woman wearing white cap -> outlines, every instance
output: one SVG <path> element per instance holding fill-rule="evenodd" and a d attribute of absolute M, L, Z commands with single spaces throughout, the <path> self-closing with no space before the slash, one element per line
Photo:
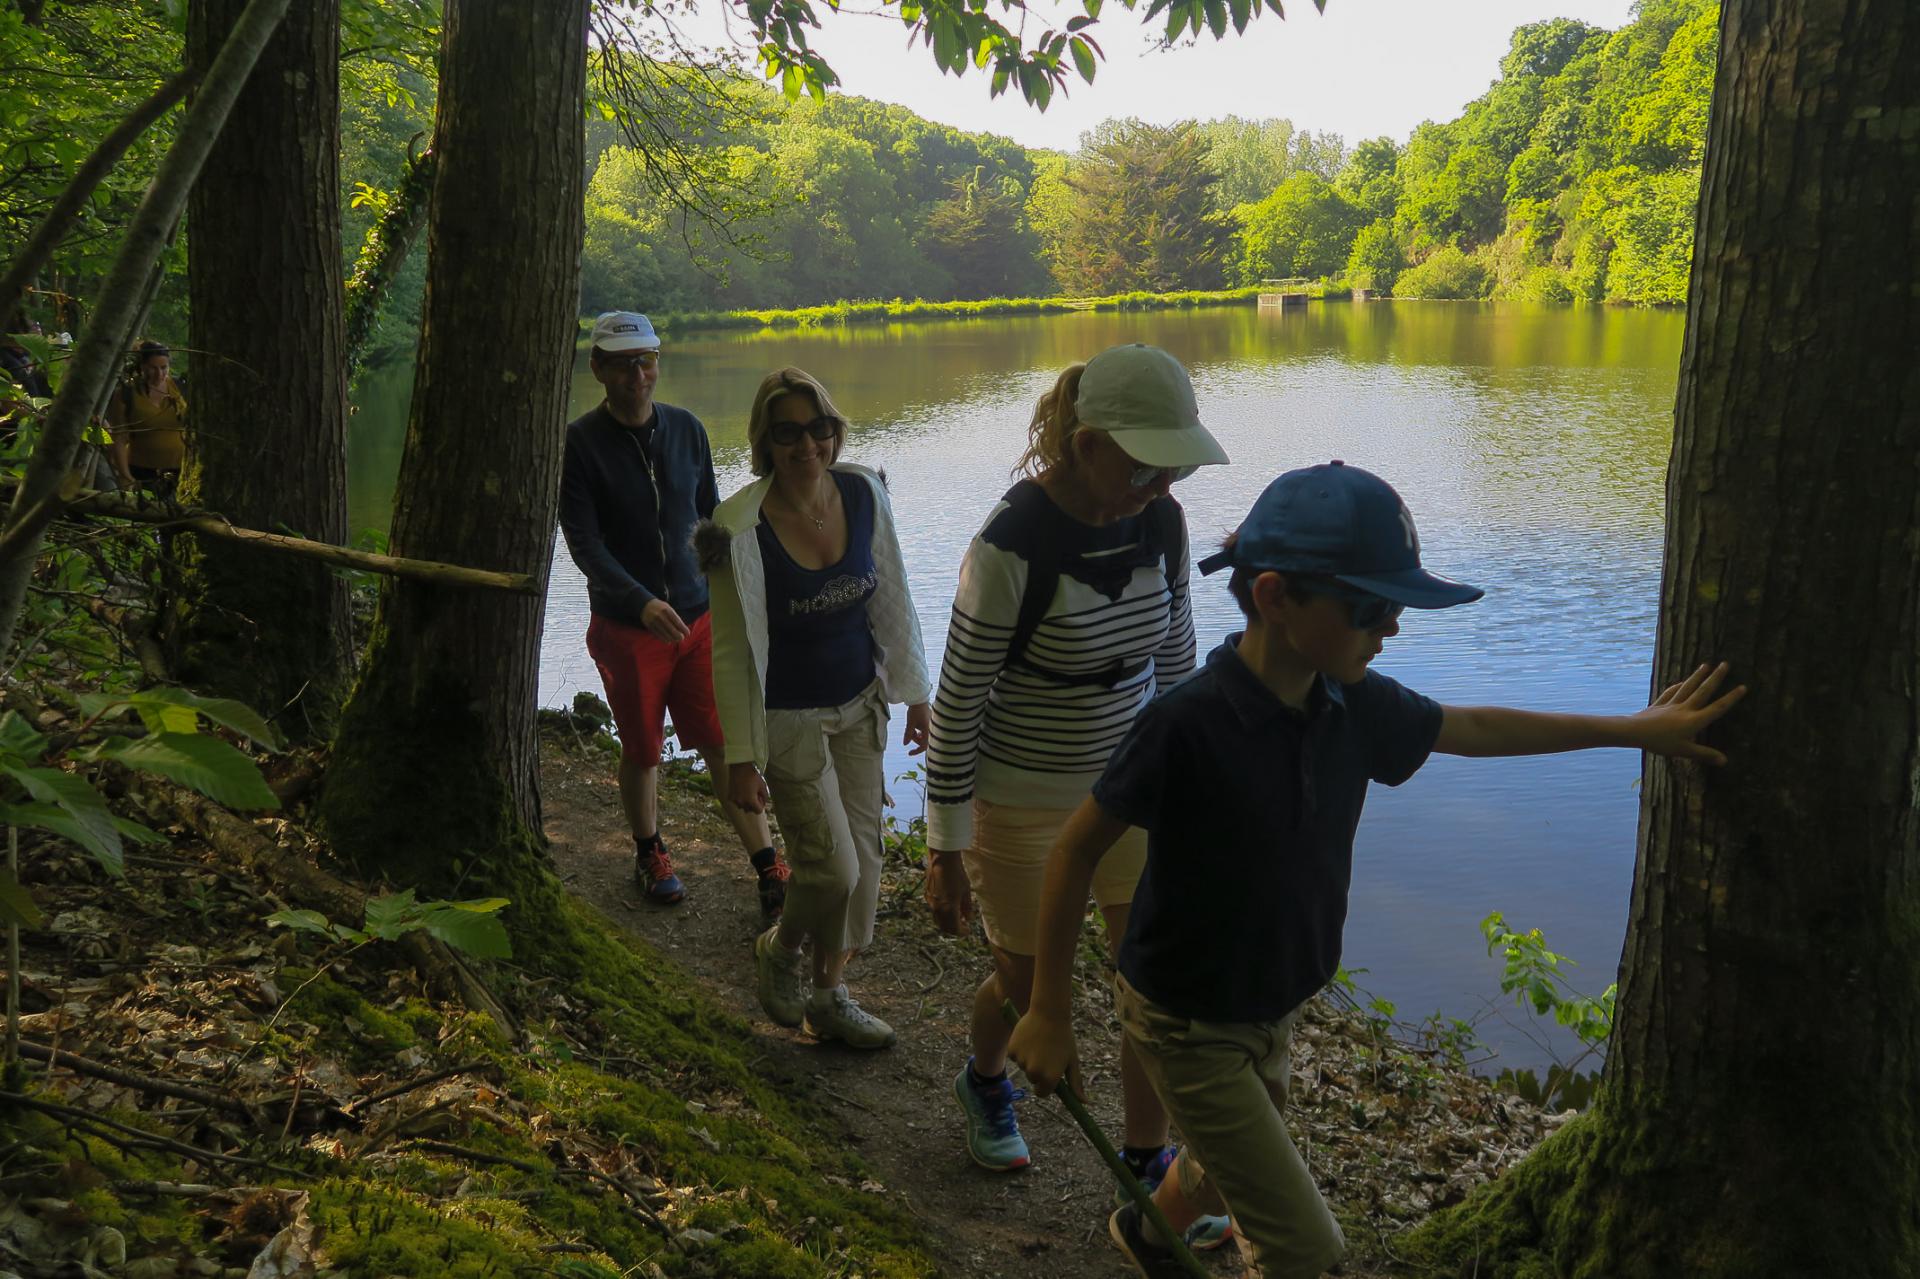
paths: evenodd
<path fill-rule="evenodd" d="M 1192 673 L 1196 640 L 1188 602 L 1187 528 L 1169 487 L 1202 465 L 1226 463 L 1226 454 L 1201 423 L 1189 376 L 1176 358 L 1153 346 L 1113 347 L 1063 373 L 1035 407 L 1019 480 L 994 509 L 963 560 L 936 699 L 928 760 L 929 904 L 943 931 L 962 932 L 977 903 L 996 963 L 974 1000 L 971 1059 L 954 1081 L 967 1118 L 969 1153 L 988 1169 L 1009 1170 L 1030 1162 L 1013 1113 L 1014 1090 L 1006 1077 L 1004 999 L 1025 1011 L 1032 979 L 1037 913 L 1047 852 L 1066 817 L 1084 799 L 1134 718 L 1156 693 Z M 1166 1114 L 1123 1046 L 1121 1058 L 1128 1162 L 1150 1179 L 1166 1165 Z M 1135 830 L 1103 862 L 1093 893 L 1117 946 L 1145 857 L 1145 833 Z M 1224 1220 L 1209 1223 L 1209 1244 L 1225 1239 Z"/>

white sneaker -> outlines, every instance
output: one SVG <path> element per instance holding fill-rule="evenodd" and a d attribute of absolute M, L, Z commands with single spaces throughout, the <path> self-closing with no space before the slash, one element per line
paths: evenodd
<path fill-rule="evenodd" d="M 827 992 L 815 990 L 805 1004 L 804 1024 L 807 1031 L 821 1040 L 837 1039 L 854 1048 L 875 1049 L 889 1047 L 896 1042 L 896 1034 L 888 1024 L 861 1008 L 842 984 Z"/>
<path fill-rule="evenodd" d="M 792 1027 L 802 1025 L 810 983 L 805 970 L 804 953 L 790 951 L 778 941 L 778 923 L 756 937 L 754 944 L 759 1002 L 772 1021 L 781 1026 Z"/>

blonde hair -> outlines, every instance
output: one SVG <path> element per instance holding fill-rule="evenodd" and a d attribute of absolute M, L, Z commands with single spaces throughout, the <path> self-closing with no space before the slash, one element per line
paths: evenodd
<path fill-rule="evenodd" d="M 1071 365 L 1061 373 L 1051 389 L 1043 394 L 1036 403 L 1030 423 L 1027 448 L 1012 470 L 1015 476 L 1035 477 L 1049 470 L 1072 467 L 1073 456 L 1069 441 L 1080 425 L 1076 410 L 1077 393 L 1085 363 Z"/>
<path fill-rule="evenodd" d="M 832 462 L 837 460 L 846 438 L 847 420 L 835 405 L 823 385 L 811 375 L 796 367 L 788 366 L 769 373 L 763 378 L 754 396 L 747 430 L 751 472 L 757 477 L 769 476 L 773 470 L 770 435 L 773 405 L 789 394 L 804 394 L 811 398 L 819 414 L 833 420 L 836 426 Z"/>

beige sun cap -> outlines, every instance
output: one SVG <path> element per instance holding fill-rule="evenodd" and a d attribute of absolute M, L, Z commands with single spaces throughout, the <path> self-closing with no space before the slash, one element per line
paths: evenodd
<path fill-rule="evenodd" d="M 603 352 L 613 353 L 640 350 L 657 350 L 661 343 L 648 317 L 643 314 L 627 312 L 608 312 L 600 315 L 593 326 L 591 345 Z"/>
<path fill-rule="evenodd" d="M 1228 454 L 1200 421 L 1194 390 L 1184 366 L 1168 352 L 1147 344 L 1136 343 L 1108 348 L 1088 361 L 1081 376 L 1074 411 L 1081 425 L 1106 432 L 1126 453 L 1144 465 L 1177 468 L 1229 463 Z"/>

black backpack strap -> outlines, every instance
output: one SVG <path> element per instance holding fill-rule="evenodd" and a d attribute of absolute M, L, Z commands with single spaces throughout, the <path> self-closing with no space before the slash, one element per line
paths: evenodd
<path fill-rule="evenodd" d="M 1163 558 L 1165 576 L 1171 594 L 1179 567 L 1187 557 L 1187 531 L 1181 506 L 1170 494 L 1151 503 L 1145 510 L 1147 543 Z"/>
<path fill-rule="evenodd" d="M 1060 573 L 1060 564 L 1054 539 L 1038 536 L 1023 539 L 1016 552 L 1027 563 L 1027 573 L 1014 628 L 1003 664 L 1009 667 L 1020 663 L 1038 627 L 1053 602 Z M 1049 502 L 1037 483 L 1022 480 L 1003 496 L 1021 527 L 1034 531 Z"/>

